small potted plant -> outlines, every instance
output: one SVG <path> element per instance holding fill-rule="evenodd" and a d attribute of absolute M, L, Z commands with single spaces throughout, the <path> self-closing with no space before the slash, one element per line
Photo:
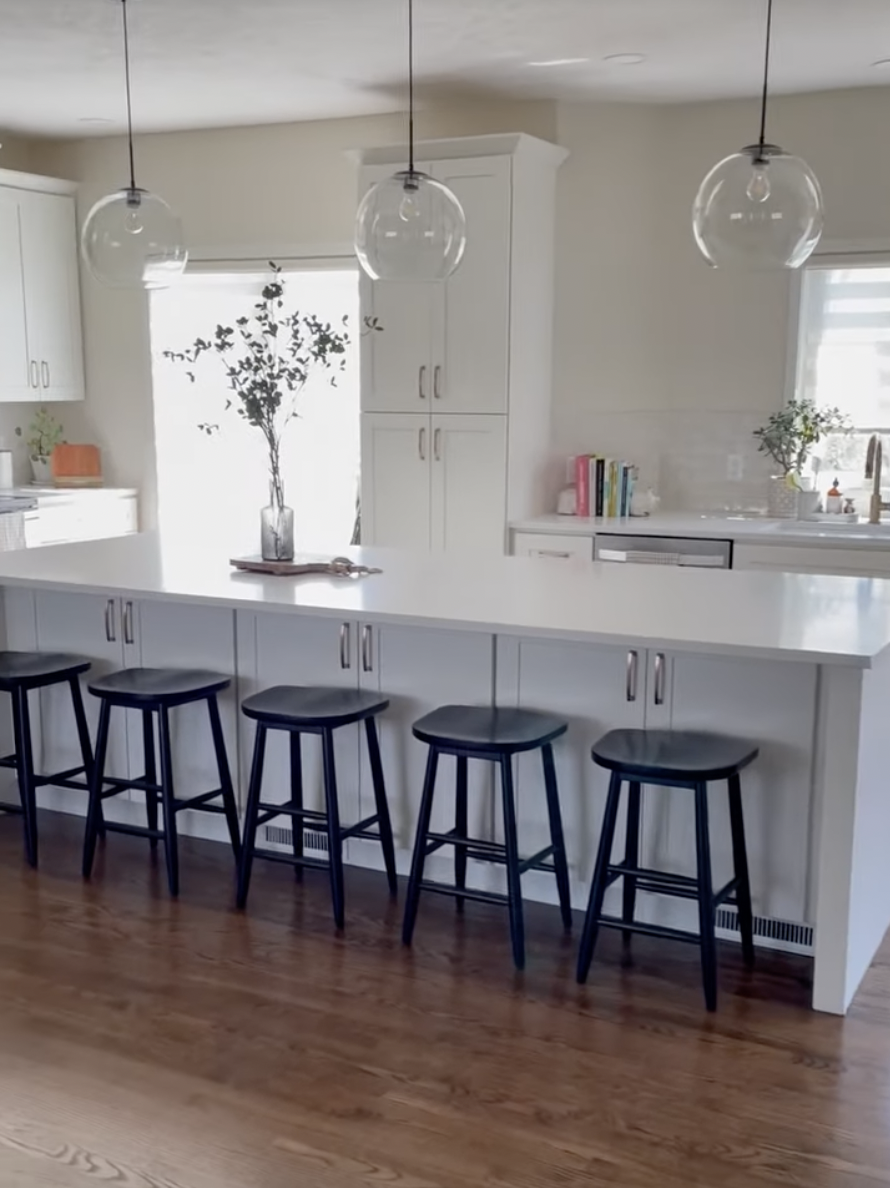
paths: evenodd
<path fill-rule="evenodd" d="M 768 500 L 769 515 L 778 518 L 797 518 L 798 512 L 803 470 L 815 446 L 826 436 L 849 432 L 851 426 L 848 418 L 837 407 L 819 408 L 813 400 L 793 398 L 782 409 L 771 415 L 764 426 L 754 431 L 760 451 L 770 456 L 779 466 L 780 472 L 771 477 Z"/>
<path fill-rule="evenodd" d="M 34 483 L 48 485 L 52 484 L 51 456 L 56 446 L 64 442 L 64 431 L 61 424 L 43 405 L 37 412 L 28 429 L 29 436 L 24 440 L 28 448 Z M 18 427 L 15 432 L 18 437 L 24 437 L 22 428 Z"/>

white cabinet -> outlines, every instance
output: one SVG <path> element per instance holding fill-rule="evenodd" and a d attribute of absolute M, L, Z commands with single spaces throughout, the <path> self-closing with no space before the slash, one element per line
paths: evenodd
<path fill-rule="evenodd" d="M 514 555 L 549 558 L 559 560 L 568 560 L 575 558 L 593 561 L 593 537 L 523 532 L 513 532 L 512 551 Z"/>
<path fill-rule="evenodd" d="M 37 507 L 25 514 L 25 539 L 27 548 L 84 540 L 99 539 L 135 533 L 138 528 L 138 503 L 136 490 L 103 488 L 79 490 L 57 489 L 34 491 Z"/>
<path fill-rule="evenodd" d="M 16 192 L 0 188 L 0 401 L 24 401 L 34 399 L 31 377 L 26 314 L 19 203 Z"/>
<path fill-rule="evenodd" d="M 362 543 L 423 548 L 481 547 L 494 552 L 504 552 L 507 520 L 540 513 L 553 496 L 549 436 L 553 306 L 553 273 L 556 172 L 566 153 L 556 146 L 522 135 L 481 137 L 426 143 L 421 166 L 454 191 L 467 216 L 467 247 L 459 269 L 441 285 L 361 280 L 362 315 L 378 320 L 382 331 L 362 338 Z M 417 465 L 409 465 L 409 455 L 424 452 L 434 469 L 438 442 L 444 469 L 431 473 L 432 499 L 427 530 L 423 537 L 423 502 L 417 500 Z M 404 165 L 393 150 L 371 150 L 363 155 L 361 191 Z M 402 441 L 395 459 L 376 439 L 384 424 L 378 417 L 408 414 L 434 418 L 424 426 L 390 422 L 388 430 L 394 450 L 397 434 L 416 434 L 413 444 Z M 467 419 L 475 417 L 488 423 L 472 430 Z"/>
<path fill-rule="evenodd" d="M 362 453 L 362 539 L 401 548 L 424 550 L 429 549 L 431 528 L 430 510 L 431 502 L 430 466 L 431 446 L 431 419 L 428 415 L 382 413 L 362 415 Z"/>
<path fill-rule="evenodd" d="M 68 401 L 84 399 L 82 336 L 77 255 L 77 239 L 73 187 L 65 183 L 0 170 L 0 342 L 2 346 L 0 368 L 0 401 Z"/>
<path fill-rule="evenodd" d="M 788 572 L 845 576 L 880 577 L 890 576 L 890 553 L 881 541 L 875 548 L 857 549 L 846 547 L 842 544 L 810 546 L 802 545 L 768 545 L 736 543 L 733 554 L 733 567 L 737 569 L 756 569 Z"/>
<path fill-rule="evenodd" d="M 414 414 L 364 414 L 362 421 L 363 465 L 362 539 L 415 550 L 501 552 L 504 547 L 506 462 L 506 418 L 501 416 L 455 415 L 430 416 Z"/>

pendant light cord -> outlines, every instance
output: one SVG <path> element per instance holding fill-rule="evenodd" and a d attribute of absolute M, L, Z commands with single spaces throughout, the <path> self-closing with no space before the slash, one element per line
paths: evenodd
<path fill-rule="evenodd" d="M 130 191 L 136 191 L 133 127 L 132 111 L 128 21 L 127 10 L 127 0 L 121 0 L 123 17 L 124 57 L 127 107 L 128 139 L 130 175 Z"/>
<path fill-rule="evenodd" d="M 409 59 L 409 174 L 414 175 L 415 169 L 414 142 L 415 138 L 414 127 L 414 35 L 413 0 L 408 0 L 408 37 Z"/>
<path fill-rule="evenodd" d="M 766 127 L 770 65 L 773 6 L 773 0 L 768 0 L 766 38 L 764 73 L 760 133 L 759 144 L 761 151 L 764 147 L 766 142 Z"/>

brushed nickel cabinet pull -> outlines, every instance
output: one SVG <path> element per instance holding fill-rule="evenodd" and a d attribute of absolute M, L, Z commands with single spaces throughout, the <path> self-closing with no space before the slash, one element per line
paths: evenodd
<path fill-rule="evenodd" d="M 370 625 L 364 625 L 362 632 L 362 668 L 365 673 L 369 673 L 373 671 L 372 629 Z"/>
<path fill-rule="evenodd" d="M 50 386 L 50 371 L 48 362 L 44 360 L 41 363 L 41 371 L 43 387 L 48 390 Z"/>
<path fill-rule="evenodd" d="M 351 636 L 349 623 L 342 623 L 340 630 L 340 659 L 341 669 L 345 670 L 351 668 L 350 643 Z"/>
<path fill-rule="evenodd" d="M 435 399 L 441 399 L 441 379 L 442 367 L 438 363 L 434 368 L 433 393 Z"/>
<path fill-rule="evenodd" d="M 423 365 L 419 368 L 418 381 L 418 394 L 420 399 L 426 399 L 426 382 L 427 366 Z"/>
<path fill-rule="evenodd" d="M 109 599 L 106 604 L 105 613 L 105 624 L 106 638 L 108 642 L 116 642 L 115 619 L 115 603 L 114 599 Z"/>
<path fill-rule="evenodd" d="M 40 379 L 38 365 L 36 360 L 31 360 L 30 365 L 30 383 L 32 388 L 39 389 L 40 385 Z"/>
<path fill-rule="evenodd" d="M 425 448 L 426 436 L 426 429 L 422 426 L 419 431 L 418 442 L 418 451 L 420 460 L 425 462 L 426 458 Z"/>
<path fill-rule="evenodd" d="M 638 685 L 638 660 L 639 658 L 637 650 L 629 650 L 627 656 L 626 693 L 626 700 L 631 703 L 637 701 Z"/>
<path fill-rule="evenodd" d="M 441 461 L 441 435 L 442 431 L 441 428 L 436 428 L 434 432 L 434 457 L 436 461 Z"/>
<path fill-rule="evenodd" d="M 132 646 L 135 642 L 133 622 L 133 601 L 127 601 L 124 606 L 123 617 L 123 623 L 124 643 Z"/>
<path fill-rule="evenodd" d="M 664 706 L 665 694 L 666 659 L 664 654 L 659 652 L 655 655 L 654 677 L 654 704 L 657 706 Z"/>

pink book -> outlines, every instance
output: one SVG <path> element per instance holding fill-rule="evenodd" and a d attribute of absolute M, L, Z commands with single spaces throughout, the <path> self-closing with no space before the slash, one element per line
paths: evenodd
<path fill-rule="evenodd" d="M 585 454 L 575 458 L 576 515 L 580 517 L 588 517 L 590 513 L 589 461 L 589 457 Z"/>

